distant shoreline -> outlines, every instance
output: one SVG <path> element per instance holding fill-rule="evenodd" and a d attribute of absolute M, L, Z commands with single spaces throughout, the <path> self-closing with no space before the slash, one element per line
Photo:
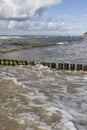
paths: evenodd
<path fill-rule="evenodd" d="M 42 37 L 47 37 L 45 36 L 54 37 L 82 37 L 84 35 L 0 35 L 0 37 L 5 37 L 3 36 L 10 37 L 18 37 L 16 36 L 23 37 L 29 37 L 27 36 L 32 37 L 32 36 L 35 37 L 33 36 L 37 37 L 41 36 Z M 84 32 L 84 34 L 85 34 L 85 33 Z"/>
<path fill-rule="evenodd" d="M 83 36 L 87 36 L 87 32 L 85 32 Z"/>

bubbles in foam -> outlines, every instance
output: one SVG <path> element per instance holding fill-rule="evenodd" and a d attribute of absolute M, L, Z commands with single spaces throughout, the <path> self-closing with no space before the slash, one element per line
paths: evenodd
<path fill-rule="evenodd" d="M 75 120 L 80 123 L 85 124 L 87 124 L 87 116 L 83 114 L 77 113 L 74 111 L 70 111 L 74 119 Z"/>
<path fill-rule="evenodd" d="M 63 128 L 64 126 L 64 130 L 76 130 L 78 129 L 74 126 L 73 122 L 66 122 L 68 123 L 64 123 Z"/>
<path fill-rule="evenodd" d="M 52 70 L 47 67 L 43 67 L 43 66 L 38 64 L 38 65 L 32 67 L 28 66 L 23 66 L 17 67 L 19 66 L 11 67 L 2 67 L 0 76 L 0 80 L 6 82 L 4 86 L 9 87 L 10 93 L 8 92 L 10 95 L 6 101 L 9 101 L 8 106 L 9 112 L 11 113 L 11 117 L 19 122 L 19 124 L 26 125 L 26 130 L 78 130 L 76 129 L 80 127 L 80 122 L 86 129 L 86 121 L 87 119 L 85 114 L 86 110 L 86 91 L 83 90 L 86 90 L 86 75 L 83 74 L 82 79 L 81 81 L 81 77 L 80 73 L 60 72 L 53 70 Z M 70 94 L 67 90 L 67 86 L 73 86 L 78 85 L 78 90 L 76 90 L 80 93 Z M 80 113 L 76 111 L 78 111 L 77 103 L 78 101 L 82 104 L 82 99 L 84 99 L 84 108 L 81 107 Z M 6 85 L 7 82 L 9 84 L 11 85 L 7 86 Z M 84 86 L 80 88 L 79 83 L 81 86 L 84 85 Z M 11 84 L 10 83 L 10 82 L 14 82 L 14 84 Z M 4 89 L 5 95 L 7 91 L 8 90 L 5 91 Z M 21 87 L 25 86 L 25 89 Z M 13 87 L 12 91 L 10 87 Z M 84 113 L 83 115 L 82 113 L 82 109 Z M 14 105 L 13 103 L 14 100 Z M 74 110 L 73 112 L 71 111 Z"/>
<path fill-rule="evenodd" d="M 18 82 L 17 79 L 17 78 L 6 77 L 2 79 L 5 80 L 12 81 L 16 84 L 15 85 L 24 87 L 25 89 L 26 87 L 22 82 Z"/>

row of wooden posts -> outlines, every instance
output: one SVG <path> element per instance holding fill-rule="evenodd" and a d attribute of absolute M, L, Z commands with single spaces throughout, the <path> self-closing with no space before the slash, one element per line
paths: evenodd
<path fill-rule="evenodd" d="M 79 70 L 87 71 L 87 65 L 77 64 L 61 63 L 58 63 L 58 66 L 56 63 L 44 62 L 36 63 L 33 61 L 28 61 L 30 62 L 26 61 L 22 61 L 12 60 L 0 60 L 0 65 L 7 65 L 11 66 L 20 65 L 29 65 L 29 64 L 33 66 L 33 65 L 40 64 L 44 66 L 47 66 L 54 69 L 63 70 L 68 70 L 75 71 L 73 70 L 81 71 Z"/>

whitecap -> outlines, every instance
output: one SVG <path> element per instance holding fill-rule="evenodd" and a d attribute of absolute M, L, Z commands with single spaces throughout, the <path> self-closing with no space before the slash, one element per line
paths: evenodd
<path fill-rule="evenodd" d="M 87 115 L 79 113 L 77 113 L 73 111 L 71 111 L 71 113 L 74 118 L 74 120 L 78 122 L 78 123 L 87 124 Z"/>
<path fill-rule="evenodd" d="M 3 80 L 7 80 L 11 81 L 12 80 L 17 86 L 21 86 L 25 88 L 27 87 L 21 82 L 19 82 L 18 83 L 17 78 L 15 78 L 11 77 L 13 78 L 9 77 L 4 77 Z"/>
<path fill-rule="evenodd" d="M 65 130 L 77 130 L 77 127 L 76 129 L 73 123 L 74 122 L 69 122 L 71 121 L 68 122 L 63 125 L 64 129 Z"/>
<path fill-rule="evenodd" d="M 68 42 L 60 42 L 56 43 L 56 45 L 61 45 L 68 44 Z"/>
<path fill-rule="evenodd" d="M 55 44 L 59 45 L 63 45 L 65 43 L 63 42 L 59 42 Z"/>

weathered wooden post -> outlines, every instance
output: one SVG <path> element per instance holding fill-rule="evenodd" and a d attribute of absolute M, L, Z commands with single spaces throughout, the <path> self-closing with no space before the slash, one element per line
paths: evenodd
<path fill-rule="evenodd" d="M 87 65 L 84 65 L 83 67 L 83 71 L 87 71 Z"/>
<path fill-rule="evenodd" d="M 13 61 L 13 66 L 14 66 L 18 65 L 18 61 L 14 60 L 16 61 Z"/>
<path fill-rule="evenodd" d="M 52 63 L 46 62 L 45 65 L 49 67 L 50 67 L 50 64 Z"/>
<path fill-rule="evenodd" d="M 64 63 L 64 70 L 69 70 L 69 64 L 68 63 Z"/>
<path fill-rule="evenodd" d="M 56 63 L 51 63 L 51 68 L 56 68 Z"/>
<path fill-rule="evenodd" d="M 2 65 L 4 65 L 5 61 L 3 60 L 1 60 L 0 63 Z"/>
<path fill-rule="evenodd" d="M 18 61 L 18 65 L 23 65 L 22 62 L 23 61 Z"/>
<path fill-rule="evenodd" d="M 73 70 L 71 71 L 75 70 L 75 64 L 70 64 L 70 70 Z"/>
<path fill-rule="evenodd" d="M 9 60 L 5 60 L 4 63 L 4 65 L 9 65 Z"/>
<path fill-rule="evenodd" d="M 27 61 L 23 61 L 23 65 L 28 65 L 28 62 Z M 33 64 L 34 64 L 34 63 L 33 62 Z"/>
<path fill-rule="evenodd" d="M 82 64 L 77 64 L 77 69 L 76 67 L 77 71 L 83 70 L 82 69 Z"/>
<path fill-rule="evenodd" d="M 9 65 L 13 66 L 14 65 L 14 61 L 12 60 L 10 60 L 9 63 Z"/>
<path fill-rule="evenodd" d="M 58 70 L 63 70 L 63 63 L 59 63 L 58 66 Z"/>
<path fill-rule="evenodd" d="M 30 61 L 29 64 L 33 66 L 35 65 L 34 61 Z"/>
<path fill-rule="evenodd" d="M 41 65 L 45 66 L 47 64 L 44 62 L 40 62 Z"/>

